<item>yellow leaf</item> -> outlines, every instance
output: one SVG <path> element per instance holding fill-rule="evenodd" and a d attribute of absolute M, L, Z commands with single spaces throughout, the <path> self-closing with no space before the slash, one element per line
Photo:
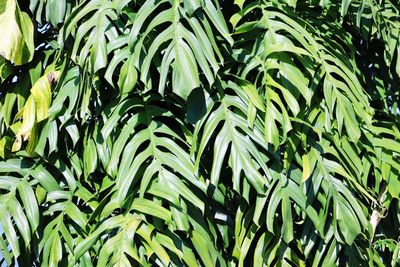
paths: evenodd
<path fill-rule="evenodd" d="M 17 133 L 12 149 L 13 152 L 20 150 L 23 142 L 30 139 L 27 148 L 28 153 L 32 153 L 34 151 L 37 141 L 38 129 L 35 128 L 38 122 L 45 120 L 48 116 L 48 111 L 50 107 L 52 98 L 51 93 L 51 86 L 57 82 L 60 75 L 60 71 L 47 71 L 42 77 L 38 79 L 31 89 L 31 93 L 22 110 L 17 113 L 15 120 L 22 116 L 22 123 Z"/>
<path fill-rule="evenodd" d="M 303 166 L 303 173 L 301 182 L 305 182 L 310 176 L 312 171 L 311 166 L 310 160 L 310 156 L 309 154 L 305 154 L 302 156 Z"/>
<path fill-rule="evenodd" d="M 33 96 L 29 96 L 27 100 L 23 109 L 23 119 L 21 127 L 18 132 L 17 136 L 21 136 L 23 141 L 27 140 L 29 137 L 32 129 L 35 123 L 35 112 L 36 114 L 35 102 Z"/>
<path fill-rule="evenodd" d="M 49 80 L 45 77 L 41 77 L 34 85 L 31 90 L 32 95 L 34 99 L 36 106 L 36 116 L 37 122 L 39 122 L 47 118 L 48 116 L 48 110 L 50 106 L 51 102 L 51 93 Z"/>
<path fill-rule="evenodd" d="M 25 12 L 21 12 L 16 0 L 0 0 L 0 10 L 4 11 L 0 15 L 0 27 L 1 31 L 0 40 L 0 53 L 3 57 L 17 65 L 25 64 L 33 58 L 34 51 L 33 32 L 34 32 L 33 25 L 29 16 Z"/>
<path fill-rule="evenodd" d="M 52 98 L 51 95 L 51 86 L 58 81 L 60 75 L 60 71 L 52 71 L 48 72 L 40 78 L 38 80 L 34 85 L 31 90 L 32 95 L 34 98 L 36 106 L 36 118 L 37 122 L 44 120 L 48 117 L 48 111 L 50 107 Z"/>
<path fill-rule="evenodd" d="M 9 145 L 12 141 L 10 137 L 8 136 L 4 136 L 0 141 L 0 157 L 3 159 L 7 158 L 6 157 L 6 152 L 9 148 Z"/>

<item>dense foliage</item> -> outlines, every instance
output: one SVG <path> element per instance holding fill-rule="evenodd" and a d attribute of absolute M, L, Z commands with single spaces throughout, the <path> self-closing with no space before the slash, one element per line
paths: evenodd
<path fill-rule="evenodd" d="M 234 0 L 229 1 L 201 0 L 0 0 L 0 253 L 0 263 L 23 266 L 182 266 L 333 266 L 386 266 L 399 264 L 400 206 L 400 109 L 400 4 L 398 0 Z"/>

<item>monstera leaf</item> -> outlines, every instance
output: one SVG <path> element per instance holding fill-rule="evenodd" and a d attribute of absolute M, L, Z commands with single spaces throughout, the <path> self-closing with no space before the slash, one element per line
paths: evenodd
<path fill-rule="evenodd" d="M 400 264 L 400 185 L 399 2 L 394 0 L 289 0 L 237 0 L 231 1 L 195 0 L 0 0 L 0 192 L 0 266 L 377 266 L 396 266 Z"/>

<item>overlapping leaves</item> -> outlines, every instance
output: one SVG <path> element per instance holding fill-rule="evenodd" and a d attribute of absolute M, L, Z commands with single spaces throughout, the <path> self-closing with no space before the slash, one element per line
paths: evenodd
<path fill-rule="evenodd" d="M 343 265 L 394 265 L 398 261 L 399 201 L 399 125 L 394 87 L 398 78 L 398 5 L 392 1 L 224 1 L 139 1 L 119 0 L 73 1 L 38 1 L 25 2 L 5 1 L 15 6 L 18 14 L 32 14 L 39 32 L 35 36 L 36 50 L 31 63 L 19 68 L 3 58 L 0 67 L 0 157 L 0 199 L 0 251 L 6 264 L 55 266 L 59 265 L 84 266 L 157 266 L 176 265 L 200 266 Z M 360 50 L 359 40 L 368 44 L 377 43 L 383 47 L 373 52 L 367 47 Z M 50 72 L 60 74 L 57 85 L 49 76 Z M 380 71 L 370 77 L 370 63 Z"/>

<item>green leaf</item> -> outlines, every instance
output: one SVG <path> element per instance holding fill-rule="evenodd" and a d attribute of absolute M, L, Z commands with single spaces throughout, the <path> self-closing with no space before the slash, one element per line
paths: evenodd
<path fill-rule="evenodd" d="M 159 205 L 157 205 L 152 201 L 146 199 L 142 199 L 138 198 L 134 200 L 131 208 L 138 211 L 160 218 L 167 222 L 171 222 L 171 213 L 166 209 Z"/>
<path fill-rule="evenodd" d="M 0 82 L 2 82 L 12 74 L 13 70 L 11 65 L 9 61 L 7 61 L 4 57 L 0 55 Z"/>
<path fill-rule="evenodd" d="M 92 173 L 96 170 L 98 163 L 98 159 L 97 152 L 94 140 L 93 139 L 89 137 L 86 144 L 85 145 L 84 155 L 83 156 L 84 174 L 86 178 Z"/>
<path fill-rule="evenodd" d="M 121 95 L 127 94 L 133 90 L 137 81 L 137 73 L 136 69 L 134 65 L 133 57 L 131 57 L 122 65 L 121 70 L 118 82 L 118 87 L 119 85 Z"/>
<path fill-rule="evenodd" d="M 257 91 L 257 90 L 253 84 L 245 80 L 239 79 L 238 78 L 238 83 L 243 89 L 249 98 L 250 100 L 254 105 L 255 106 L 262 111 L 265 112 L 265 109 L 263 104 Z"/>

